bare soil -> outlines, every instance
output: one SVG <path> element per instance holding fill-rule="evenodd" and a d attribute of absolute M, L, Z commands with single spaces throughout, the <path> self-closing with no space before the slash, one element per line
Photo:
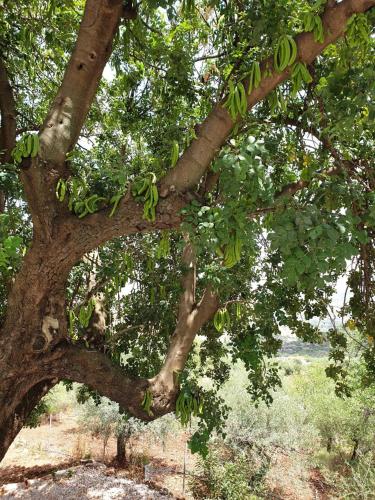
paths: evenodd
<path fill-rule="evenodd" d="M 47 423 L 33 429 L 24 428 L 13 443 L 0 466 L 0 486 L 9 483 L 19 483 L 34 478 L 49 476 L 56 471 L 79 466 L 82 459 L 90 459 L 107 465 L 105 476 L 113 476 L 113 482 L 104 481 L 108 490 L 113 487 L 114 495 L 123 484 L 118 478 L 133 480 L 138 486 L 146 482 L 153 490 L 170 494 L 170 498 L 191 500 L 193 498 L 189 490 L 189 476 L 194 473 L 196 458 L 187 450 L 186 443 L 189 437 L 187 433 L 176 433 L 167 440 L 165 449 L 150 435 L 145 434 L 131 442 L 127 450 L 128 462 L 120 467 L 115 461 L 116 445 L 115 439 L 110 439 L 103 458 L 103 446 L 101 440 L 79 430 L 75 413 L 71 411 L 54 420 L 51 425 Z M 280 449 L 275 451 L 266 479 L 267 491 L 265 498 L 272 500 L 327 500 L 332 497 L 319 469 L 310 469 L 306 463 L 306 457 L 296 452 L 288 453 Z M 102 472 L 83 477 L 82 471 L 70 483 L 64 480 L 67 486 L 66 494 L 76 489 L 76 498 L 92 498 L 78 490 L 78 478 L 82 479 L 82 484 L 87 486 L 87 491 L 98 489 Z M 40 496 L 26 496 L 24 491 L 22 498 L 72 498 L 68 496 L 46 496 L 57 493 L 56 488 L 51 484 L 40 492 Z M 160 498 L 148 496 L 147 490 L 143 498 Z M 126 496 L 122 498 L 139 498 L 136 496 Z M 185 481 L 183 472 L 184 468 L 184 456 L 185 460 Z"/>
<path fill-rule="evenodd" d="M 71 411 L 59 418 L 53 420 L 52 424 L 46 423 L 34 429 L 23 428 L 8 451 L 0 466 L 0 484 L 20 482 L 26 479 L 42 477 L 54 471 L 78 465 L 81 459 L 88 458 L 104 463 L 109 466 L 115 466 L 116 471 L 122 470 L 125 475 L 140 482 L 146 481 L 154 487 L 168 490 L 175 498 L 192 498 L 188 490 L 187 478 L 194 468 L 194 458 L 186 449 L 187 434 L 182 433 L 175 435 L 167 440 L 165 449 L 148 434 L 130 443 L 127 455 L 131 455 L 130 462 L 122 468 L 115 463 L 116 443 L 114 439 L 109 439 L 104 458 L 102 440 L 81 432 L 77 423 L 77 416 Z M 183 474 L 184 454 L 186 462 L 185 488 L 183 488 Z"/>
<path fill-rule="evenodd" d="M 298 452 L 286 452 L 279 449 L 273 455 L 271 466 L 266 478 L 267 488 L 269 492 L 268 498 L 274 500 L 327 500 L 331 498 L 330 494 L 330 488 L 326 483 L 319 469 L 310 469 L 307 463 L 307 457 Z"/>

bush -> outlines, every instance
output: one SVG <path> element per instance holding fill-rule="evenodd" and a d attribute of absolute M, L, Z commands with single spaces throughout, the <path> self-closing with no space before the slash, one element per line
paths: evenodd
<path fill-rule="evenodd" d="M 166 450 L 166 442 L 170 434 L 173 433 L 175 434 L 181 430 L 181 426 L 177 420 L 174 414 L 168 414 L 151 422 L 147 426 L 147 430 L 162 446 L 164 453 Z"/>
<path fill-rule="evenodd" d="M 74 394 L 67 391 L 63 384 L 59 384 L 52 388 L 48 393 L 31 412 L 25 424 L 26 427 L 36 427 L 43 423 L 43 419 L 51 415 L 54 415 L 65 412 L 70 408 L 76 404 Z"/>
<path fill-rule="evenodd" d="M 296 374 L 300 374 L 303 367 L 303 364 L 301 360 L 297 358 L 290 358 L 292 359 L 288 359 L 281 361 L 280 366 L 285 376 L 288 376 Z"/>
<path fill-rule="evenodd" d="M 374 457 L 368 454 L 359 458 L 356 464 L 348 464 L 349 473 L 347 475 L 337 474 L 331 477 L 331 482 L 337 493 L 339 498 L 347 500 L 373 500 L 375 497 L 375 462 Z"/>
<path fill-rule="evenodd" d="M 281 446 L 286 449 L 295 448 L 311 449 L 318 437 L 317 429 L 307 421 L 308 412 L 302 403 L 287 393 L 285 389 L 280 389 L 272 395 L 274 400 L 270 408 L 262 401 L 257 407 L 246 390 L 246 376 L 243 368 L 239 363 L 234 369 L 229 381 L 222 390 L 222 396 L 227 404 L 231 407 L 226 424 L 227 442 L 232 446 L 236 446 L 240 448 L 255 444 L 263 446 Z"/>
<path fill-rule="evenodd" d="M 208 455 L 204 458 L 200 457 L 196 469 L 196 475 L 190 482 L 190 488 L 194 497 L 198 499 L 243 500 L 256 500 L 258 494 L 262 492 L 262 483 L 269 466 L 269 458 L 258 450 L 247 450 L 241 453 L 237 450 L 233 450 L 220 441 L 217 441 L 210 445 Z"/>
<path fill-rule="evenodd" d="M 317 363 L 305 369 L 298 377 L 292 379 L 292 394 L 305 407 L 308 419 L 318 430 L 324 446 L 326 446 L 328 452 L 332 452 L 334 444 L 340 452 L 346 452 L 349 458 L 355 459 L 358 453 L 374 449 L 373 437 L 375 432 L 375 387 L 363 387 L 360 381 L 360 366 L 354 364 L 349 373 L 352 392 L 350 397 L 341 398 L 336 395 L 334 382 L 326 377 L 324 363 Z"/>
<path fill-rule="evenodd" d="M 46 400 L 43 398 L 31 412 L 28 417 L 25 423 L 25 427 L 34 428 L 39 426 L 42 422 L 42 418 L 46 415 L 47 415 L 49 411 L 49 407 Z"/>
<path fill-rule="evenodd" d="M 80 420 L 81 428 L 89 432 L 93 435 L 102 439 L 103 443 L 103 460 L 105 457 L 105 453 L 109 438 L 113 436 L 120 438 L 117 444 L 117 450 L 124 443 L 124 447 L 120 450 L 122 455 L 121 460 L 125 459 L 125 443 L 133 434 L 143 428 L 144 424 L 138 420 L 120 412 L 118 404 L 112 402 L 106 398 L 101 398 L 99 405 L 91 398 L 84 403 Z"/>

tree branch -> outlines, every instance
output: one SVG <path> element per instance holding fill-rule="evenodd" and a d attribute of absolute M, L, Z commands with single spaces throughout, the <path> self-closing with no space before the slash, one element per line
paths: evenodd
<path fill-rule="evenodd" d="M 328 135 L 323 135 L 315 126 L 311 125 L 304 127 L 302 123 L 296 119 L 287 117 L 280 122 L 290 126 L 301 129 L 304 132 L 312 135 L 322 144 L 323 148 L 327 150 L 337 162 L 342 162 L 342 159 L 338 151 L 334 147 Z"/>
<path fill-rule="evenodd" d="M 97 391 L 103 396 L 119 403 L 121 407 L 125 409 L 135 416 L 144 420 L 152 420 L 143 409 L 141 405 L 144 392 L 151 384 L 147 379 L 129 377 L 124 370 L 119 367 L 114 365 L 106 355 L 99 352 L 78 347 L 79 346 L 69 346 L 62 348 L 63 355 L 51 368 L 53 375 L 57 377 L 61 380 L 66 379 L 85 384 Z M 155 407 L 153 409 L 155 417 L 172 410 L 170 407 L 164 409 Z"/>
<path fill-rule="evenodd" d="M 330 139 L 327 135 L 322 135 L 317 128 L 312 125 L 308 127 L 304 127 L 302 123 L 295 119 L 287 117 L 283 121 L 283 123 L 300 129 L 305 133 L 309 133 L 318 139 L 323 147 L 325 149 L 330 153 L 334 160 L 334 165 L 329 169 L 317 171 L 315 176 L 326 176 L 331 177 L 344 172 L 348 173 L 352 170 L 353 166 L 351 161 L 343 159 L 337 149 L 333 145 Z M 276 199 L 281 197 L 292 196 L 309 185 L 311 181 L 307 180 L 298 180 L 300 181 L 293 182 L 286 185 L 276 194 Z"/>
<path fill-rule="evenodd" d="M 278 199 L 282 197 L 292 196 L 301 190 L 309 185 L 311 181 L 309 180 L 298 180 L 300 181 L 293 182 L 286 185 L 277 193 L 275 198 Z M 338 175 L 342 172 L 342 166 L 335 166 L 325 170 L 320 171 L 317 176 L 329 176 L 329 177 L 333 176 Z"/>
<path fill-rule="evenodd" d="M 189 314 L 178 319 L 177 325 L 172 337 L 170 346 L 163 366 L 155 379 L 164 389 L 165 393 L 176 389 L 176 374 L 180 372 L 184 369 L 186 361 L 196 336 L 202 326 L 212 318 L 219 307 L 219 301 L 217 296 L 209 286 L 204 292 L 202 298 L 195 308 L 192 309 Z"/>
<path fill-rule="evenodd" d="M 161 196 L 167 196 L 170 190 L 185 191 L 195 186 L 208 168 L 218 152 L 227 139 L 235 124 L 223 106 L 226 97 L 222 102 L 217 104 L 202 124 L 198 135 L 180 158 L 175 167 L 165 177 L 161 182 Z M 355 13 L 364 12 L 375 5 L 375 0 L 343 0 L 342 2 L 327 8 L 322 18 L 324 30 L 324 43 L 315 42 L 313 33 L 302 33 L 295 38 L 298 49 L 298 60 L 309 64 L 328 46 L 344 34 L 348 19 Z M 280 73 L 273 70 L 269 76 L 263 77 L 259 87 L 254 89 L 248 97 L 248 110 L 263 99 L 281 83 L 290 77 L 291 68 L 289 67 Z M 273 57 L 262 62 L 261 66 L 262 74 L 267 69 L 273 69 Z M 245 89 L 247 85 L 245 81 Z"/>
<path fill-rule="evenodd" d="M 61 379 L 67 379 L 86 384 L 97 391 L 102 395 L 116 401 L 131 414 L 144 420 L 151 420 L 171 411 L 173 412 L 178 386 L 175 374 L 183 370 L 194 339 L 201 327 L 212 318 L 219 306 L 218 299 L 211 289 L 207 287 L 198 305 L 195 301 L 196 271 L 196 259 L 194 249 L 187 239 L 182 258 L 185 269 L 182 279 L 183 291 L 179 304 L 177 324 L 171 340 L 164 364 L 159 372 L 151 379 L 129 377 L 120 367 L 113 365 L 109 357 L 96 350 L 88 350 L 76 345 L 56 346 L 53 357 L 53 363 L 50 369 L 51 376 Z M 146 389 L 152 392 L 152 414 L 148 415 L 143 408 L 141 403 Z"/>
<path fill-rule="evenodd" d="M 196 269 L 196 261 L 195 252 L 192 244 L 187 243 L 184 249 L 183 256 L 183 262 L 186 269 L 186 273 L 182 279 L 182 283 L 184 290 L 181 296 L 177 323 L 164 363 L 159 373 L 154 379 L 162 386 L 165 392 L 173 392 L 176 387 L 176 374 L 184 369 L 187 358 L 195 338 L 200 329 L 214 314 L 217 310 L 219 306 L 218 298 L 211 288 L 207 288 L 204 293 L 202 298 L 198 304 L 195 303 Z"/>
<path fill-rule="evenodd" d="M 275 201 L 279 199 L 294 196 L 298 192 L 307 187 L 313 179 L 309 180 L 301 180 L 290 183 L 284 186 L 275 196 Z M 339 174 L 343 172 L 345 168 L 349 172 L 352 166 L 351 162 L 345 159 L 343 162 L 326 170 L 319 171 L 315 177 L 326 176 L 331 177 Z M 276 205 L 266 207 L 258 209 L 248 215 L 249 218 L 253 218 L 266 213 L 274 211 L 276 209 Z"/>
<path fill-rule="evenodd" d="M 64 75 L 63 81 L 41 128 L 40 135 L 40 154 L 32 161 L 26 160 L 21 176 L 33 221 L 35 237 L 47 242 L 53 239 L 58 228 L 58 218 L 66 217 L 66 209 L 56 200 L 55 189 L 59 177 L 68 178 L 69 172 L 66 161 L 66 154 L 74 148 L 97 90 L 103 71 L 112 51 L 112 43 L 119 24 L 124 13 L 122 0 L 86 0 L 85 9 L 77 37 L 77 41 Z"/>
<path fill-rule="evenodd" d="M 182 260 L 184 267 L 184 275 L 182 280 L 183 292 L 180 300 L 178 318 L 182 319 L 188 315 L 194 307 L 195 303 L 196 274 L 196 257 L 194 247 L 189 241 L 188 235 L 184 236 L 186 244 L 183 251 Z"/>
<path fill-rule="evenodd" d="M 174 228 L 180 226 L 181 218 L 178 211 L 190 200 L 182 198 L 180 194 L 194 188 L 198 183 L 206 171 L 231 132 L 234 124 L 226 109 L 219 103 L 214 108 L 200 127 L 196 138 L 180 158 L 176 165 L 160 182 L 159 189 L 160 196 L 165 199 L 160 200 L 157 208 L 156 221 L 152 223 L 144 221 L 142 206 L 136 203 L 130 196 L 123 199 L 113 217 L 109 218 L 110 209 L 104 210 L 81 219 L 72 216 L 69 220 L 69 233 L 76 233 L 78 241 L 72 250 L 74 262 L 80 259 L 83 255 L 104 242 L 119 236 L 160 229 Z M 327 9 L 323 17 L 323 22 L 325 33 L 324 43 L 316 43 L 312 33 L 303 33 L 296 38 L 299 59 L 309 64 L 321 53 L 324 48 L 335 41 L 344 33 L 347 21 L 353 13 L 366 11 L 375 4 L 375 0 L 344 0 L 339 4 Z M 287 79 L 290 75 L 290 67 L 281 73 L 271 72 L 271 76 L 263 77 L 260 86 L 252 91 L 248 98 L 248 105 L 249 109 L 265 97 L 278 85 Z M 266 68 L 272 68 L 272 58 L 262 62 L 262 68 L 263 74 Z"/>
<path fill-rule="evenodd" d="M 85 302 L 87 304 L 89 300 L 92 300 L 94 304 L 94 308 L 90 318 L 88 326 L 85 331 L 85 339 L 89 346 L 93 346 L 99 349 L 102 349 L 105 341 L 105 335 L 107 315 L 105 310 L 104 295 L 99 289 L 100 285 L 97 280 L 97 269 L 100 264 L 100 259 L 98 250 L 95 250 L 93 257 L 94 259 L 92 268 L 90 271 L 88 282 L 88 288 Z"/>
<path fill-rule="evenodd" d="M 95 350 L 89 350 L 75 345 L 57 347 L 54 356 L 54 360 L 50 370 L 51 377 L 56 377 L 60 380 L 66 379 L 85 384 L 112 400 L 117 402 L 132 415 L 146 421 L 154 419 L 174 410 L 178 386 L 175 374 L 183 369 L 195 337 L 200 328 L 211 318 L 218 307 L 218 300 L 215 294 L 209 289 L 205 291 L 200 302 L 196 307 L 192 300 L 195 278 L 191 278 L 192 269 L 190 269 L 183 279 L 186 287 L 180 302 L 179 317 L 163 367 L 157 375 L 150 379 L 131 377 L 122 369 L 112 363 L 108 356 Z M 146 390 L 150 390 L 152 394 L 152 414 L 147 414 L 142 406 L 142 400 Z M 187 260 L 191 251 L 187 249 L 184 253 Z"/>
<path fill-rule="evenodd" d="M 9 163 L 11 160 L 11 154 L 16 142 L 16 113 L 15 102 L 13 92 L 5 65 L 2 59 L 0 57 L 0 114 L 1 118 L 0 139 L 0 164 Z M 5 193 L 0 190 L 0 214 L 5 210 Z"/>
<path fill-rule="evenodd" d="M 198 57 L 193 60 L 194 63 L 201 61 L 220 58 L 228 54 L 224 51 L 219 53 L 213 54 L 209 54 L 201 56 Z"/>
<path fill-rule="evenodd" d="M 65 163 L 66 154 L 74 148 L 96 92 L 104 69 L 112 50 L 112 42 L 123 14 L 123 0 L 87 0 L 75 47 L 64 76 L 63 81 L 41 129 L 40 139 L 41 143 L 41 156 L 43 160 L 57 164 Z"/>
<path fill-rule="evenodd" d="M 160 229 L 173 229 L 179 227 L 182 219 L 179 211 L 186 205 L 186 201 L 182 196 L 176 195 L 172 195 L 158 203 L 156 221 L 152 222 L 144 220 L 143 215 L 143 206 L 135 200 L 130 194 L 124 196 L 114 214 L 110 219 L 109 215 L 112 208 L 108 208 L 87 216 L 81 219 L 72 214 L 65 214 L 60 227 L 61 233 L 69 235 L 66 242 L 66 250 L 69 256 L 69 263 L 72 265 L 80 260 L 82 256 L 103 243 L 119 236 L 128 235 Z"/>

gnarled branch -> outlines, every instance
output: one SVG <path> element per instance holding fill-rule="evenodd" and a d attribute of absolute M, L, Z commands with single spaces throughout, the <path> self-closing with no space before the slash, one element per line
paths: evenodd
<path fill-rule="evenodd" d="M 218 297 L 210 288 L 206 289 L 199 303 L 195 303 L 196 262 L 195 253 L 192 245 L 187 241 L 183 254 L 183 262 L 186 269 L 182 279 L 183 291 L 180 298 L 177 322 L 164 363 L 160 371 L 151 379 L 129 377 L 120 367 L 113 365 L 107 356 L 95 350 L 83 349 L 77 346 L 62 347 L 63 353 L 54 364 L 52 371 L 54 376 L 71 379 L 77 382 L 85 383 L 103 395 L 117 402 L 133 415 L 145 420 L 150 420 L 173 410 L 178 386 L 176 374 L 184 369 L 187 358 L 194 340 L 201 327 L 212 318 L 219 306 Z M 148 415 L 142 407 L 141 402 L 146 389 L 151 391 L 153 398 L 152 411 L 154 415 Z"/>
<path fill-rule="evenodd" d="M 68 346 L 61 348 L 63 355 L 53 366 L 52 369 L 53 375 L 60 379 L 68 379 L 76 382 L 83 383 L 114 401 L 118 402 L 120 406 L 127 410 L 133 415 L 145 420 L 149 419 L 147 415 L 142 408 L 141 404 L 144 391 L 150 384 L 147 379 L 129 377 L 125 371 L 118 366 L 114 365 L 106 355 L 94 350 L 85 349 L 77 346 Z"/>

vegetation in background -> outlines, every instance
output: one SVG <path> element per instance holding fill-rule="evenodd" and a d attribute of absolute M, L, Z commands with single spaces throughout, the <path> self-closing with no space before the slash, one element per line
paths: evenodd
<path fill-rule="evenodd" d="M 94 401 L 91 397 L 84 404 L 81 410 L 80 424 L 82 429 L 101 439 L 103 444 L 103 461 L 105 458 L 106 448 L 110 437 L 115 437 L 117 442 L 117 459 L 120 464 L 126 462 L 126 452 L 127 444 L 130 438 L 141 431 L 144 425 L 141 421 L 135 419 L 120 411 L 118 404 L 112 402 L 106 398 L 102 398 L 99 402 Z"/>
<path fill-rule="evenodd" d="M 370 499 L 374 490 L 375 444 L 375 388 L 364 387 L 360 382 L 364 367 L 355 362 L 349 372 L 351 383 L 351 397 L 336 396 L 334 382 L 327 378 L 324 371 L 328 360 L 301 359 L 283 361 L 280 368 L 284 371 L 282 387 L 274 392 L 272 405 L 268 406 L 264 403 L 254 404 L 246 389 L 246 371 L 240 363 L 234 368 L 228 381 L 221 391 L 225 402 L 230 408 L 225 428 L 226 437 L 211 440 L 207 457 L 199 459 L 197 476 L 192 482 L 192 490 L 196 498 L 268 498 L 267 493 L 272 476 L 272 468 L 280 453 L 291 458 L 289 463 L 300 463 L 307 470 L 318 467 L 325 479 L 329 493 L 340 498 L 353 498 Z"/>
<path fill-rule="evenodd" d="M 254 402 L 247 389 L 248 380 L 246 370 L 242 362 L 236 363 L 219 394 L 229 411 L 224 424 L 224 435 L 217 434 L 211 437 L 205 457 L 200 457 L 189 481 L 191 491 L 196 499 L 252 500 L 259 498 L 268 498 L 277 479 L 275 467 L 286 462 L 282 470 L 291 474 L 304 474 L 308 480 L 312 470 L 318 470 L 324 483 L 328 498 L 346 498 L 370 500 L 374 490 L 375 442 L 375 388 L 363 385 L 364 368 L 358 358 L 354 358 L 348 370 L 348 379 L 351 391 L 351 396 L 337 396 L 334 382 L 325 376 L 325 370 L 329 363 L 327 358 L 312 358 L 294 356 L 280 360 L 282 386 L 272 393 L 273 403 Z M 159 443 L 164 453 L 168 451 L 173 452 L 174 441 L 171 437 L 185 431 L 174 414 L 169 414 L 151 423 L 145 424 L 121 412 L 118 405 L 96 395 L 83 386 L 79 387 L 73 392 L 66 392 L 64 386 L 59 386 L 42 401 L 47 415 L 54 405 L 54 411 L 62 411 L 74 407 L 80 413 L 80 428 L 88 433 L 101 439 L 103 446 L 103 459 L 109 438 L 116 439 L 118 463 L 134 462 L 135 457 L 130 454 L 132 449 L 129 445 L 142 436 Z M 199 429 L 197 418 L 193 416 L 187 431 L 191 434 Z M 201 383 L 207 391 L 207 380 Z M 76 393 L 80 401 L 77 407 Z M 171 449 L 166 450 L 167 441 Z"/>

